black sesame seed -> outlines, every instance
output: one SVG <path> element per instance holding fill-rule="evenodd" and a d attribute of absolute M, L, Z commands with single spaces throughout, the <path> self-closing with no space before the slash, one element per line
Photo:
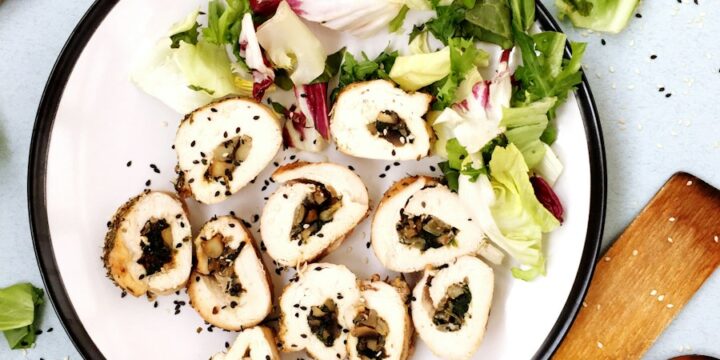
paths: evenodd
<path fill-rule="evenodd" d="M 138 278 L 140 279 L 138 280 L 141 280 L 145 278 L 145 274 L 140 274 Z"/>
<path fill-rule="evenodd" d="M 367 242 L 366 244 L 366 248 L 370 248 L 371 246 L 371 242 Z"/>
<path fill-rule="evenodd" d="M 127 296 L 127 292 L 123 291 L 121 294 L 121 298 L 123 298 Z"/>
<path fill-rule="evenodd" d="M 190 147 L 194 147 L 196 143 L 196 142 L 197 141 L 193 140 L 190 145 L 192 146 Z"/>
<path fill-rule="evenodd" d="M 225 196 L 230 196 L 233 194 L 229 191 L 225 191 Z"/>
<path fill-rule="evenodd" d="M 265 360 L 271 360 L 271 357 L 268 355 L 266 355 L 265 358 Z"/>
<path fill-rule="evenodd" d="M 111 221 L 108 221 L 106 224 L 106 225 L 109 229 L 112 225 Z"/>
<path fill-rule="evenodd" d="M 220 191 L 216 191 L 214 196 L 217 197 L 220 195 Z"/>
<path fill-rule="evenodd" d="M 395 156 L 396 155 L 396 151 L 393 149 L 391 153 L 392 156 Z"/>
<path fill-rule="evenodd" d="M 253 217 L 253 223 L 255 223 L 259 220 L 260 216 L 258 214 L 254 214 Z"/>
<path fill-rule="evenodd" d="M 431 166 L 433 165 L 429 166 L 429 168 L 432 172 L 436 171 L 436 170 L 435 166 Z"/>
<path fill-rule="evenodd" d="M 664 96 L 667 98 L 670 98 L 672 95 L 672 93 L 668 93 Z"/>
<path fill-rule="evenodd" d="M 193 164 L 199 164 L 199 160 L 193 160 Z"/>
<path fill-rule="evenodd" d="M 176 247 L 177 248 L 181 248 L 182 246 L 182 242 L 181 242 L 177 244 Z"/>
<path fill-rule="evenodd" d="M 296 157 L 296 155 L 291 155 L 290 158 L 290 160 L 294 160 Z"/>
<path fill-rule="evenodd" d="M 173 149 L 175 149 L 175 145 L 173 145 L 175 144 L 171 145 L 171 149 L 175 150 Z"/>
<path fill-rule="evenodd" d="M 151 184 L 151 180 L 149 179 L 145 182 L 145 186 L 150 186 Z"/>
<path fill-rule="evenodd" d="M 650 56 L 650 59 L 653 60 L 657 59 L 657 55 L 654 54 Z"/>
<path fill-rule="evenodd" d="M 356 170 L 355 169 L 352 165 L 348 165 L 348 168 L 352 171 Z"/>
<path fill-rule="evenodd" d="M 299 318 L 299 313 L 295 313 L 295 317 L 298 318 Z"/>
<path fill-rule="evenodd" d="M 132 165 L 132 161 L 128 161 L 126 164 L 127 167 L 130 167 Z"/>
<path fill-rule="evenodd" d="M 300 309 L 304 311 L 308 310 L 307 309 L 307 307 L 305 306 L 301 306 Z"/>
<path fill-rule="evenodd" d="M 385 171 L 389 171 L 391 167 L 390 165 L 386 165 L 385 170 Z"/>
<path fill-rule="evenodd" d="M 664 92 L 665 91 L 665 87 L 661 87 L 657 90 L 660 92 Z"/>
<path fill-rule="evenodd" d="M 288 199 L 288 195 L 287 194 L 283 194 L 283 198 L 286 199 Z"/>
<path fill-rule="evenodd" d="M 180 219 L 182 216 L 182 214 L 178 214 L 174 217 L 177 219 Z"/>
<path fill-rule="evenodd" d="M 50 328 L 48 328 L 46 332 L 48 332 L 48 333 L 53 331 L 54 330 L 51 326 Z"/>
<path fill-rule="evenodd" d="M 340 353 L 336 354 L 336 357 L 339 359 L 341 359 L 341 355 L 339 354 Z"/>
<path fill-rule="evenodd" d="M 267 188 L 267 186 L 263 186 L 261 189 L 261 191 L 265 191 Z"/>
<path fill-rule="evenodd" d="M 225 344 L 225 348 L 229 348 L 230 346 L 228 342 L 225 342 L 224 346 Z"/>
<path fill-rule="evenodd" d="M 601 39 L 601 43 L 604 47 L 606 44 L 606 40 L 605 39 Z"/>
<path fill-rule="evenodd" d="M 393 165 L 395 166 L 399 166 L 400 164 L 400 162 L 394 162 Z"/>
<path fill-rule="evenodd" d="M 196 276 L 195 281 L 198 282 L 200 281 L 200 276 Z"/>
<path fill-rule="evenodd" d="M 35 331 L 35 335 L 40 335 L 44 332 L 40 329 L 39 329 Z"/>
<path fill-rule="evenodd" d="M 253 120 L 259 120 L 260 116 L 256 115 L 254 117 L 253 115 Z"/>
<path fill-rule="evenodd" d="M 386 174 L 382 173 L 384 174 L 380 174 L 379 177 L 381 178 L 385 178 L 386 176 Z"/>
<path fill-rule="evenodd" d="M 180 224 L 181 228 L 184 228 L 185 226 L 184 222 L 181 221 L 179 224 Z"/>
<path fill-rule="evenodd" d="M 279 165 L 279 163 L 277 162 L 273 162 L 274 166 L 278 167 Z"/>
<path fill-rule="evenodd" d="M 306 337 L 307 339 L 307 335 L 305 334 L 301 334 L 301 338 L 305 339 Z"/>
<path fill-rule="evenodd" d="M 324 236 L 324 234 L 320 233 L 318 233 L 317 236 L 319 238 L 323 238 Z"/>
<path fill-rule="evenodd" d="M 637 18 L 642 18 L 642 14 L 638 13 L 636 13 L 635 16 Z"/>
<path fill-rule="evenodd" d="M 153 305 L 154 308 L 157 308 L 159 304 L 158 303 L 156 300 Z"/>
<path fill-rule="evenodd" d="M 294 308 L 298 308 L 301 306 L 298 304 L 294 304 L 293 306 Z"/>
<path fill-rule="evenodd" d="M 230 303 L 230 307 L 234 309 L 236 306 L 237 308 L 238 303 L 235 301 L 231 301 Z"/>
<path fill-rule="evenodd" d="M 190 184 L 194 182 L 196 180 L 194 178 L 190 178 L 188 181 L 189 184 L 190 182 Z"/>
<path fill-rule="evenodd" d="M 226 138 L 228 137 L 228 134 L 226 130 L 223 134 L 223 137 Z"/>

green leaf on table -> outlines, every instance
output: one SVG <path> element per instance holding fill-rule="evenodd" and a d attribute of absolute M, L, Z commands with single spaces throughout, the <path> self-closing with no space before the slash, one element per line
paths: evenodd
<path fill-rule="evenodd" d="M 43 290 L 35 287 L 28 283 L 21 283 L 6 288 L 0 289 L 0 331 L 3 331 L 6 339 L 11 349 L 16 349 L 29 348 L 34 344 L 36 335 L 35 332 L 36 328 L 35 323 L 39 318 L 39 307 L 43 302 Z"/>

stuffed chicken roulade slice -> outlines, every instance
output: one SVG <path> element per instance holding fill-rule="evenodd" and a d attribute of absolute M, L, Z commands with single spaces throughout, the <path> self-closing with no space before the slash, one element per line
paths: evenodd
<path fill-rule="evenodd" d="M 162 192 L 146 191 L 128 201 L 118 209 L 109 223 L 104 246 L 103 262 L 108 272 L 108 276 L 118 286 L 134 296 L 147 295 L 150 299 L 157 295 L 169 294 L 186 285 L 192 266 L 192 256 L 191 231 L 184 202 L 175 196 Z"/>
<path fill-rule="evenodd" d="M 211 360 L 280 360 L 280 356 L 277 349 L 275 338 L 271 330 L 262 326 L 258 326 L 241 331 L 237 336 L 233 343 L 227 351 L 218 353 L 212 356 Z"/>
<path fill-rule="evenodd" d="M 258 324 L 270 313 L 272 306 L 272 289 L 269 277 L 254 245 L 252 237 L 240 220 L 232 216 L 224 216 L 211 220 L 204 225 L 195 240 L 195 247 L 197 263 L 188 284 L 188 294 L 193 306 L 204 320 L 213 325 L 228 330 L 238 330 Z"/>
<path fill-rule="evenodd" d="M 279 183 L 283 183 L 269 198 L 263 210 L 261 218 L 261 234 L 269 255 L 281 265 L 294 266 L 306 262 L 311 262 L 327 254 L 339 246 L 344 239 L 367 214 L 369 210 L 369 201 L 367 189 L 359 177 L 346 167 L 330 163 L 318 163 L 297 162 L 280 167 L 271 177 Z"/>
<path fill-rule="evenodd" d="M 478 258 L 471 256 L 465 256 L 457 259 L 451 264 L 425 270 L 424 275 L 413 290 L 412 315 L 413 322 L 420 337 L 437 356 L 446 359 L 469 359 L 481 344 L 485 331 L 490 309 L 494 286 L 493 270 Z"/>
<path fill-rule="evenodd" d="M 482 231 L 473 224 L 471 217 L 459 197 L 435 178 L 417 176 L 405 178 L 395 183 L 384 195 L 373 218 L 371 233 L 371 241 L 374 252 L 384 266 L 394 271 L 405 272 L 420 271 L 428 265 L 437 266 L 447 263 L 460 256 L 495 249 L 485 239 Z"/>
<path fill-rule="evenodd" d="M 186 116 L 180 124 L 176 135 L 175 144 L 178 160 L 177 170 L 179 175 L 176 185 L 177 192 L 185 197 L 191 196 L 198 201 L 207 204 L 212 204 L 220 202 L 239 190 L 258 175 L 276 155 L 282 144 L 282 133 L 280 121 L 269 108 L 250 99 L 236 98 L 224 99 L 200 108 Z"/>
<path fill-rule="evenodd" d="M 362 158 L 392 160 L 410 160 L 419 159 L 428 155 L 433 137 L 431 129 L 423 117 L 426 113 L 432 99 L 430 95 L 418 92 L 409 94 L 385 80 L 375 80 L 348 85 L 341 91 L 334 106 L 330 124 L 331 134 L 339 150 L 346 154 Z"/>
<path fill-rule="evenodd" d="M 406 282 L 400 277 L 396 278 L 389 283 L 380 280 L 379 276 L 375 275 L 372 279 L 360 282 L 360 287 L 363 304 L 359 309 L 353 320 L 353 327 L 349 334 L 347 346 L 350 360 L 386 359 L 391 360 L 404 360 L 408 358 L 412 350 L 414 333 L 408 307 L 408 302 L 410 290 Z"/>
<path fill-rule="evenodd" d="M 345 359 L 347 355 L 346 342 L 356 314 L 362 303 L 356 276 L 344 266 L 326 263 L 315 263 L 307 266 L 300 274 L 297 280 L 290 283 L 285 289 L 279 301 L 281 315 L 279 337 L 282 352 L 299 351 L 305 349 L 314 359 L 323 360 Z"/>

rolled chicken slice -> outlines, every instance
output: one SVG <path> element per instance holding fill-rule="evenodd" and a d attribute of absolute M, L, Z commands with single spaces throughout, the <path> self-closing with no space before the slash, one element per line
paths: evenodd
<path fill-rule="evenodd" d="M 185 286 L 192 267 L 192 256 L 191 231 L 185 204 L 175 196 L 162 192 L 146 191 L 128 201 L 117 210 L 109 223 L 104 246 L 103 261 L 109 277 L 119 287 L 134 296 L 146 295 L 150 298 L 173 292 Z"/>
<path fill-rule="evenodd" d="M 371 241 L 374 252 L 382 264 L 390 270 L 402 272 L 412 272 L 422 270 L 428 265 L 437 266 L 447 263 L 460 256 L 476 253 L 489 246 L 481 230 L 474 225 L 468 211 L 457 195 L 433 178 L 421 176 L 405 178 L 395 183 L 384 195 L 373 218 L 371 233 Z"/>
<path fill-rule="evenodd" d="M 191 196 L 198 201 L 207 204 L 214 204 L 222 201 L 242 188 L 259 174 L 275 156 L 282 143 L 282 130 L 280 121 L 269 108 L 250 99 L 236 97 L 223 99 L 200 108 L 187 115 L 180 124 L 175 138 L 175 148 L 178 159 L 178 164 L 176 169 L 179 174 L 176 186 L 178 193 L 185 197 Z"/>
<path fill-rule="evenodd" d="M 279 183 L 283 183 L 269 198 L 262 212 L 260 231 L 269 255 L 281 265 L 294 266 L 321 258 L 339 246 L 344 239 L 367 214 L 369 210 L 369 200 L 366 187 L 358 176 L 346 167 L 330 163 L 318 163 L 297 162 L 280 167 L 271 177 Z"/>
<path fill-rule="evenodd" d="M 379 276 L 375 275 L 372 279 L 360 282 L 360 287 L 363 304 L 359 309 L 353 321 L 353 327 L 349 334 L 347 345 L 350 360 L 369 360 L 373 359 L 404 360 L 408 358 L 412 350 L 414 332 L 408 309 L 408 302 L 410 290 L 406 282 L 400 277 L 394 279 L 389 283 L 380 280 Z"/>
<path fill-rule="evenodd" d="M 344 266 L 326 263 L 315 263 L 307 266 L 300 274 L 296 281 L 291 282 L 285 289 L 279 301 L 281 315 L 279 337 L 282 352 L 299 351 L 305 349 L 314 359 L 327 360 L 345 359 L 347 355 L 346 341 L 355 316 L 361 304 L 361 296 L 355 275 Z"/>
<path fill-rule="evenodd" d="M 452 263 L 438 268 L 427 268 L 413 291 L 412 317 L 415 327 L 423 342 L 439 357 L 446 359 L 470 359 L 480 345 L 484 336 L 493 294 L 494 282 L 493 270 L 478 258 L 471 256 L 464 256 L 457 259 Z"/>
<path fill-rule="evenodd" d="M 346 154 L 362 158 L 392 160 L 404 160 L 419 159 L 428 155 L 433 137 L 431 129 L 423 117 L 426 113 L 432 99 L 430 95 L 418 92 L 409 94 L 396 87 L 390 82 L 384 79 L 350 84 L 341 91 L 334 106 L 330 124 L 331 134 L 339 150 Z"/>
<path fill-rule="evenodd" d="M 277 349 L 274 335 L 270 329 L 262 326 L 258 326 L 241 331 L 237 336 L 233 343 L 227 351 L 218 353 L 212 356 L 211 360 L 280 360 L 280 356 Z"/>
<path fill-rule="evenodd" d="M 226 330 L 239 330 L 256 325 L 270 313 L 272 306 L 272 289 L 269 276 L 254 246 L 254 242 L 250 233 L 237 218 L 230 216 L 223 216 L 211 220 L 204 225 L 195 239 L 195 247 L 197 263 L 188 284 L 188 293 L 192 305 L 204 320 L 213 325 Z"/>

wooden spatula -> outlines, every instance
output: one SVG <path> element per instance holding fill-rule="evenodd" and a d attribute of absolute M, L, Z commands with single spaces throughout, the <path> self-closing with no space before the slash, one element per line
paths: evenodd
<path fill-rule="evenodd" d="M 585 301 L 570 331 L 556 353 L 553 359 L 639 359 L 720 263 L 720 191 L 688 173 L 677 173 L 668 181 L 599 261 Z"/>

